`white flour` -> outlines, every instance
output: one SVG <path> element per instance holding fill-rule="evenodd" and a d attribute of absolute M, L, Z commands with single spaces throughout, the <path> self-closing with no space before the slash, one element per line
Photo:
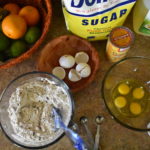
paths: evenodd
<path fill-rule="evenodd" d="M 14 136 L 18 141 L 31 143 L 33 145 L 39 142 L 42 144 L 49 143 L 53 141 L 58 137 L 59 137 L 62 132 L 63 131 L 57 130 L 59 131 L 55 131 L 53 118 L 52 117 L 52 105 L 60 109 L 63 117 L 63 119 L 66 125 L 69 123 L 71 117 L 72 109 L 70 99 L 67 95 L 67 94 L 63 89 L 62 87 L 58 86 L 53 82 L 45 78 L 35 78 L 17 88 L 15 92 L 11 95 L 9 102 L 9 106 L 8 110 L 10 119 L 15 133 Z"/>

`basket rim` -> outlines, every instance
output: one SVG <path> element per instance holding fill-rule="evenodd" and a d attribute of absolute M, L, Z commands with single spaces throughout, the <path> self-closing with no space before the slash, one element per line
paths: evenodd
<path fill-rule="evenodd" d="M 19 57 L 8 60 L 8 62 L 3 62 L 5 63 L 0 65 L 0 69 L 6 69 L 11 67 L 22 62 L 23 61 L 27 59 L 36 51 L 37 51 L 38 48 L 41 44 L 45 38 L 48 32 L 52 17 L 52 5 L 51 0 L 45 0 L 47 11 L 45 18 L 47 18 L 46 20 L 46 24 L 44 24 L 44 29 L 41 35 L 41 36 L 32 47 L 27 50 L 26 52 L 19 56 Z"/>

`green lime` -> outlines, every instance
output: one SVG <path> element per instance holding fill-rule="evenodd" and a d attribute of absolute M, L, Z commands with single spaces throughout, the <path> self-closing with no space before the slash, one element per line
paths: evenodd
<path fill-rule="evenodd" d="M 2 61 L 2 63 L 5 59 L 4 54 L 2 53 L 0 53 L 0 61 Z"/>
<path fill-rule="evenodd" d="M 27 50 L 27 47 L 25 42 L 21 40 L 17 40 L 13 42 L 10 48 L 10 52 L 12 57 L 18 57 L 19 56 Z"/>
<path fill-rule="evenodd" d="M 3 51 L 8 48 L 8 47 L 10 43 L 10 39 L 5 36 L 1 31 L 0 34 L 0 51 Z"/>
<path fill-rule="evenodd" d="M 4 53 L 7 59 L 13 58 L 11 53 L 11 49 L 10 48 L 6 50 L 5 53 Z"/>
<path fill-rule="evenodd" d="M 27 43 L 32 44 L 36 42 L 39 38 L 41 34 L 40 28 L 38 27 L 30 27 L 26 33 L 25 36 L 25 40 Z"/>
<path fill-rule="evenodd" d="M 0 22 L 0 32 L 2 32 L 2 22 Z"/>

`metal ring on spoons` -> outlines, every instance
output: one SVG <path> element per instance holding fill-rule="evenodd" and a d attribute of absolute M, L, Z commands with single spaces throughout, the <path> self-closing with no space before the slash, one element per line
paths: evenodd
<path fill-rule="evenodd" d="M 101 150 L 101 148 L 99 148 L 100 134 L 100 126 L 104 120 L 104 117 L 102 116 L 97 116 L 95 119 L 95 121 L 97 125 L 97 131 L 95 137 L 95 139 L 94 150 L 99 150 L 97 149 Z"/>
<path fill-rule="evenodd" d="M 87 144 L 90 150 L 93 150 L 94 144 L 94 140 L 92 135 L 87 125 L 88 119 L 88 118 L 84 116 L 80 118 L 80 121 L 83 126 L 84 126 L 87 136 L 88 143 Z"/>

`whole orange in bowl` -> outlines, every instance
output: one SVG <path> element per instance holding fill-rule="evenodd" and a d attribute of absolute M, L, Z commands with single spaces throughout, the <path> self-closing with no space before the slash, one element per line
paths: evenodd
<path fill-rule="evenodd" d="M 7 16 L 7 18 L 6 16 L 2 22 L 2 30 L 4 34 L 8 37 L 12 39 L 18 39 L 22 37 L 23 37 L 23 36 L 25 33 L 27 29 L 26 21 L 20 16 L 19 15 L 11 14 Z"/>
<path fill-rule="evenodd" d="M 23 17 L 26 21 L 27 25 L 32 26 L 36 25 L 39 21 L 40 20 L 40 16 L 39 12 L 37 8 L 32 6 L 26 6 L 24 7 L 20 10 L 19 15 Z"/>
<path fill-rule="evenodd" d="M 0 61 L 0 70 L 2 69 L 6 69 L 11 67 L 29 58 L 37 51 L 39 47 L 43 42 L 47 34 L 50 29 L 49 27 L 51 23 L 52 13 L 52 9 L 51 0 L 0 0 L 0 6 L 3 6 L 7 4 L 8 3 L 14 3 L 21 7 L 29 6 L 29 5 L 34 7 L 37 8 L 40 14 L 40 18 L 39 27 L 41 32 L 41 36 L 39 38 L 35 43 L 31 45 L 27 45 L 27 49 L 24 53 L 17 57 L 10 59 Z M 24 40 L 24 36 L 20 39 Z M 0 58 L 2 54 L 0 52 Z M 0 32 L 1 30 L 1 25 L 0 26 Z M 6 54 L 7 54 L 9 55 L 10 54 L 6 52 Z M 10 50 L 9 47 L 8 50 Z M 0 25 L 1 23 L 2 23 L 1 21 Z"/>
<path fill-rule="evenodd" d="M 9 3 L 5 4 L 3 8 L 7 10 L 12 14 L 18 14 L 20 10 L 20 8 L 17 4 L 13 3 Z"/>

